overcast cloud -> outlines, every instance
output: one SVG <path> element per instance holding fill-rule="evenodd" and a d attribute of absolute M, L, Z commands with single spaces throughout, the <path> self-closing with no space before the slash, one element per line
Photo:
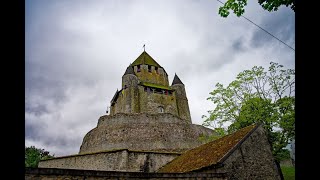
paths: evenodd
<path fill-rule="evenodd" d="M 164 67 L 169 76 L 170 85 L 176 72 L 186 87 L 193 124 L 202 124 L 203 120 L 201 116 L 214 108 L 214 104 L 206 99 L 214 88 L 215 84 L 219 82 L 226 85 L 233 80 L 238 73 L 246 69 L 251 69 L 254 65 L 268 67 L 270 61 L 277 62 L 288 68 L 294 68 L 295 52 L 243 18 L 239 18 L 232 14 L 227 18 L 222 18 L 217 14 L 220 3 L 214 0 L 123 0 L 119 1 L 105 0 L 26 0 L 25 35 L 26 40 L 25 49 L 26 81 L 25 94 L 25 126 L 26 130 L 25 139 L 26 146 L 34 146 L 45 149 L 57 156 L 77 154 L 86 133 L 97 125 L 98 118 L 104 114 L 116 90 L 121 88 L 121 78 L 129 64 L 135 60 L 143 51 L 142 45 L 146 43 L 146 50 L 160 65 Z M 265 12 L 256 1 L 250 1 L 244 16 L 265 28 L 273 34 L 294 48 L 295 42 L 295 25 L 294 14 L 290 8 L 283 7 L 276 12 Z"/>

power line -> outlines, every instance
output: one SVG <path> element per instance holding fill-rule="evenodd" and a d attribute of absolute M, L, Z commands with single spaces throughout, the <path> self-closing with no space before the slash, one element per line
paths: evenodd
<path fill-rule="evenodd" d="M 270 35 L 276 39 L 290 48 L 294 51 L 296 50 L 290 46 L 275 36 L 269 32 L 258 25 L 249 19 L 242 15 L 241 14 L 242 17 L 246 19 L 246 20 L 250 22 L 256 26 Z M 224 3 L 219 0 L 216 0 L 219 2 L 224 5 Z"/>

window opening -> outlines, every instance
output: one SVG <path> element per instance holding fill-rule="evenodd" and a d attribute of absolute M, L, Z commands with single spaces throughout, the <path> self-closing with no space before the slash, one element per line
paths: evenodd
<path fill-rule="evenodd" d="M 164 113 L 164 108 L 161 106 L 158 107 L 159 113 Z"/>

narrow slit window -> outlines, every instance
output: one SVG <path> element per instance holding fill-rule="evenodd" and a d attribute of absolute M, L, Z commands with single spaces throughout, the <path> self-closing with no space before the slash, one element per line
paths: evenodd
<path fill-rule="evenodd" d="M 159 113 L 164 113 L 164 108 L 161 106 L 158 107 Z"/>

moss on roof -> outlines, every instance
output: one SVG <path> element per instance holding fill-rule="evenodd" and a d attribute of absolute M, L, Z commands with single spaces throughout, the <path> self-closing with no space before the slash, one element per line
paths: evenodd
<path fill-rule="evenodd" d="M 155 84 L 144 82 L 139 82 L 141 83 L 139 84 L 144 86 L 156 88 L 168 90 L 172 90 L 173 89 L 168 86 L 166 86 Z"/>
<path fill-rule="evenodd" d="M 248 133 L 252 131 L 258 125 L 255 124 L 248 126 L 237 131 L 236 132 L 202 145 L 188 151 L 187 151 L 160 169 L 158 172 L 165 173 L 181 173 L 188 172 L 201 169 L 202 168 L 213 165 L 217 165 L 227 154 L 232 152 L 232 149 L 236 148 L 236 146 L 241 140 L 245 138 Z"/>
<path fill-rule="evenodd" d="M 144 64 L 153 66 L 157 67 L 161 67 L 148 53 L 144 51 L 131 65 L 132 66 L 141 65 L 139 64 Z"/>

